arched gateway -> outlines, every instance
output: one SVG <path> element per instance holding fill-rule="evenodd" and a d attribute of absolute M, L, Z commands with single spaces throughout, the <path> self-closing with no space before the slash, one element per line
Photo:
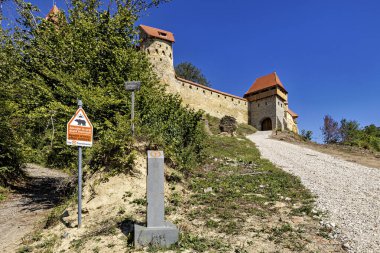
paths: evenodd
<path fill-rule="evenodd" d="M 261 126 L 261 130 L 264 131 L 272 130 L 272 122 L 270 118 L 265 118 L 262 122 Z"/>

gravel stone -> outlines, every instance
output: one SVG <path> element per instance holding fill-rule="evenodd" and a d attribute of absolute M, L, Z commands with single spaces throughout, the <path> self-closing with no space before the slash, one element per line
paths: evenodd
<path fill-rule="evenodd" d="M 335 226 L 340 238 L 348 252 L 380 252 L 380 170 L 345 161 L 339 158 L 325 154 L 303 147 L 269 138 L 270 132 L 258 132 L 247 137 L 255 143 L 263 156 L 284 170 L 300 178 L 303 184 L 315 194 L 318 196 L 316 205 L 320 210 L 328 212 L 328 223 Z"/>

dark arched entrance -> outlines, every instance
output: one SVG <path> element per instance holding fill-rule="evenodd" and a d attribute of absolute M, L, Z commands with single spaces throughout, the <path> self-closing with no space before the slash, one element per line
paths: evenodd
<path fill-rule="evenodd" d="M 261 130 L 263 131 L 272 130 L 272 122 L 270 118 L 267 118 L 263 120 L 261 126 Z"/>

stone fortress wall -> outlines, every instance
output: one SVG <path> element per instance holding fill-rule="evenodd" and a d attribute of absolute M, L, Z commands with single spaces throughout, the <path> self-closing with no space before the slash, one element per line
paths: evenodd
<path fill-rule="evenodd" d="M 258 92 L 247 92 L 244 98 L 223 92 L 176 76 L 174 68 L 173 55 L 173 51 L 174 35 L 170 32 L 148 26 L 140 25 L 140 37 L 141 41 L 140 45 L 140 49 L 147 53 L 155 72 L 163 84 L 167 84 L 167 91 L 174 94 L 179 94 L 183 101 L 183 103 L 196 110 L 202 110 L 211 115 L 220 118 L 226 115 L 234 117 L 240 123 L 250 124 L 260 130 L 264 130 L 262 124 L 264 120 L 269 118 L 271 129 L 285 129 L 298 132 L 296 120 L 295 119 L 299 116 L 288 110 L 287 93 L 278 78 L 275 72 L 271 74 L 257 79 L 266 79 L 265 84 L 275 81 L 267 87 L 261 87 Z M 255 86 L 255 83 L 250 89 Z"/>
<path fill-rule="evenodd" d="M 142 41 L 140 46 L 147 54 L 154 68 L 155 72 L 163 83 L 168 85 L 167 90 L 171 93 L 175 93 L 179 94 L 185 104 L 194 109 L 204 111 L 212 116 L 220 118 L 226 115 L 233 116 L 240 123 L 244 123 L 248 124 L 248 101 L 244 98 L 240 97 L 210 88 L 206 86 L 199 84 L 175 76 L 173 60 L 173 52 L 172 43 L 165 39 L 149 36 L 143 33 L 140 34 Z"/>

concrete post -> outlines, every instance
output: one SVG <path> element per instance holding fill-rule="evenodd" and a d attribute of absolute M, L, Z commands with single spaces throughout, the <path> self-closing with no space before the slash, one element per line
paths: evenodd
<path fill-rule="evenodd" d="M 135 230 L 134 239 L 135 247 L 154 246 L 163 247 L 167 247 L 177 242 L 178 240 L 179 232 L 175 225 L 169 222 L 164 220 L 164 156 L 163 151 L 148 151 L 147 186 L 147 227 L 140 226 L 136 224 L 134 226 L 134 232 Z"/>

